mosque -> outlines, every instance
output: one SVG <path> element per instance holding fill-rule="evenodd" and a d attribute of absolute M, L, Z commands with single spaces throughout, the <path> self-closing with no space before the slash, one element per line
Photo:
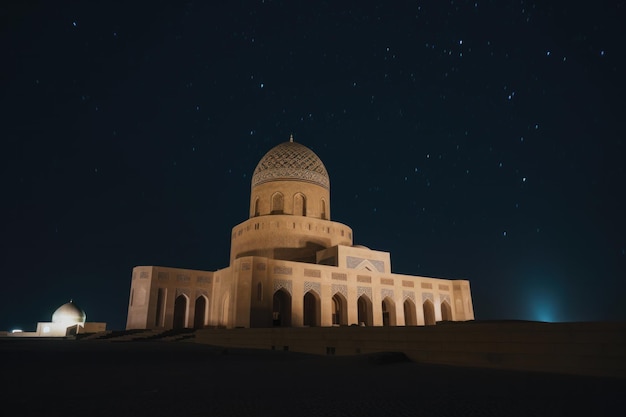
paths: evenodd
<path fill-rule="evenodd" d="M 32 332 L 15 331 L 7 334 L 7 336 L 22 337 L 59 337 L 74 336 L 79 334 L 96 333 L 106 331 L 106 323 L 98 322 L 86 322 L 86 312 L 81 308 L 72 300 L 70 301 L 60 306 L 54 311 L 51 322 L 38 322 L 36 331 Z"/>
<path fill-rule="evenodd" d="M 230 266 L 216 271 L 203 271 L 160 266 L 138 266 L 133 268 L 126 329 L 223 328 L 237 328 L 325 326 L 414 326 L 433 325 L 441 321 L 466 321 L 475 319 L 469 281 L 416 276 L 392 273 L 389 253 L 353 244 L 353 232 L 349 226 L 330 220 L 330 179 L 325 167 L 315 152 L 291 139 L 268 151 L 257 165 L 252 177 L 249 219 L 233 227 L 231 237 Z"/>

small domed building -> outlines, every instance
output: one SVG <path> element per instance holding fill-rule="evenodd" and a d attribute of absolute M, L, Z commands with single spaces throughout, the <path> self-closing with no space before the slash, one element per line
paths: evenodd
<path fill-rule="evenodd" d="M 52 315 L 52 322 L 38 322 L 36 332 L 21 332 L 10 333 L 9 336 L 26 337 L 58 337 L 73 336 L 79 334 L 102 332 L 106 330 L 106 323 L 98 322 L 86 322 L 86 314 L 84 310 L 71 300 L 56 309 Z"/>
<path fill-rule="evenodd" d="M 84 325 L 86 319 L 86 315 L 84 311 L 71 300 L 69 302 L 62 305 L 56 309 L 52 316 L 52 323 L 63 325 L 73 325 L 75 324 Z"/>
<path fill-rule="evenodd" d="M 292 139 L 275 146 L 258 163 L 252 177 L 249 218 L 232 229 L 231 239 L 230 266 L 216 271 L 204 271 L 157 266 L 138 266 L 133 269 L 126 329 L 226 327 L 286 327 L 359 325 L 372 326 L 410 326 L 433 325 L 440 321 L 465 321 L 474 319 L 469 281 L 415 276 L 392 273 L 389 253 L 353 244 L 353 231 L 348 225 L 331 221 L 330 208 L 330 180 L 325 165 L 312 150 Z"/>

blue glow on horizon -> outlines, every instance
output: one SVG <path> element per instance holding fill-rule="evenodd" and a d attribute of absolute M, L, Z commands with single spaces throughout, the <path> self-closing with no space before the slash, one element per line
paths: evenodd
<path fill-rule="evenodd" d="M 558 317 L 559 303 L 560 301 L 557 296 L 554 296 L 553 292 L 546 288 L 535 288 L 536 294 L 530 298 L 530 302 L 529 306 L 530 314 L 533 320 L 545 322 L 555 322 L 560 321 L 561 317 Z"/>

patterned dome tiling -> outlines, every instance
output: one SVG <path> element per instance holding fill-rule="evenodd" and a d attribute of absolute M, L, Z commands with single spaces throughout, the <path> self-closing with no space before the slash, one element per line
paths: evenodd
<path fill-rule="evenodd" d="M 259 162 L 252 176 L 252 188 L 265 182 L 279 180 L 296 180 L 314 183 L 323 187 L 329 190 L 329 177 L 324 165 L 317 155 L 311 150 L 305 146 L 298 143 L 289 141 L 280 144 L 271 149 Z"/>

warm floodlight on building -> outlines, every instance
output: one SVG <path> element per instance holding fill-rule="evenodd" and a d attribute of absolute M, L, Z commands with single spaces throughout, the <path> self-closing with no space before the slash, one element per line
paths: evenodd
<path fill-rule="evenodd" d="M 20 329 L 14 329 L 10 332 L 13 333 L 21 333 L 24 332 Z"/>
<path fill-rule="evenodd" d="M 50 331 L 50 327 L 48 326 L 44 326 L 42 331 L 44 332 L 42 333 L 49 333 Z"/>

